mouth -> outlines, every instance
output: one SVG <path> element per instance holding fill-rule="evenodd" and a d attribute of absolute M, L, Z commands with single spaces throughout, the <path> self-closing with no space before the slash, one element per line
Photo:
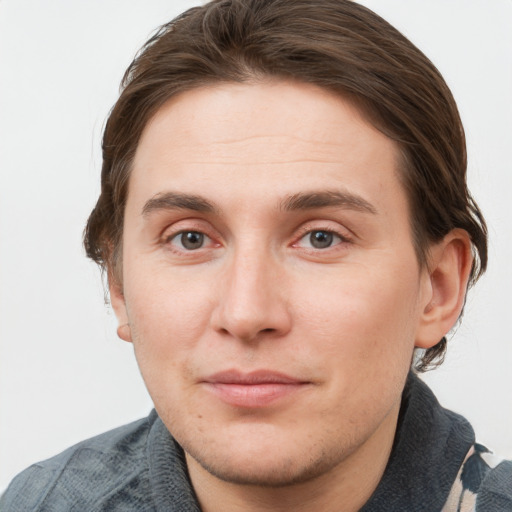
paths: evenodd
<path fill-rule="evenodd" d="M 277 372 L 266 370 L 260 370 L 246 373 L 235 370 L 228 370 L 211 375 L 202 381 L 208 391 L 227 404 L 235 407 L 248 408 L 259 408 L 267 406 L 292 395 L 302 390 L 311 383 Z"/>

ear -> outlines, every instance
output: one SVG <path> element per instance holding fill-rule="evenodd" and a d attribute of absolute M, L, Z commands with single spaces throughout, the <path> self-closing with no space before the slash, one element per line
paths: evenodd
<path fill-rule="evenodd" d="M 468 281 L 473 261 L 470 238 L 467 232 L 461 229 L 454 229 L 444 237 L 442 241 L 430 248 L 428 262 L 422 282 L 423 292 L 423 309 L 416 335 L 415 347 L 426 349 L 433 347 L 446 335 L 455 324 L 460 315 L 464 304 Z"/>
<path fill-rule="evenodd" d="M 117 334 L 120 339 L 128 342 L 132 342 L 131 331 L 126 306 L 124 295 L 121 284 L 119 284 L 115 278 L 109 278 L 109 289 L 111 304 L 118 322 Z"/>

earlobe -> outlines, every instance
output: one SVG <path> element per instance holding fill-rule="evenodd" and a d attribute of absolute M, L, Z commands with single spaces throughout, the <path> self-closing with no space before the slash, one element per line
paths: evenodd
<path fill-rule="evenodd" d="M 118 322 L 117 334 L 119 338 L 130 343 L 132 341 L 130 324 L 128 320 L 124 295 L 121 285 L 113 280 L 109 279 L 109 288 L 111 304 Z"/>
<path fill-rule="evenodd" d="M 416 337 L 415 347 L 426 349 L 430 348 L 439 342 L 450 330 L 455 324 L 463 308 L 469 276 L 473 261 L 470 238 L 466 230 L 454 229 L 444 237 L 442 241 L 431 248 L 429 258 L 428 275 L 423 286 L 428 287 L 428 291 L 425 295 L 426 299 L 421 316 Z"/>
<path fill-rule="evenodd" d="M 125 341 L 130 342 L 132 341 L 131 334 L 130 323 L 125 323 L 127 324 L 119 325 L 117 329 L 117 334 L 119 338 Z"/>

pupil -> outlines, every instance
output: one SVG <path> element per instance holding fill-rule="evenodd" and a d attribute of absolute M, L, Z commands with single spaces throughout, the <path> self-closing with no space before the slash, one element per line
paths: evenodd
<path fill-rule="evenodd" d="M 324 248 L 328 247 L 332 244 L 333 238 L 333 234 L 325 231 L 316 231 L 311 233 L 310 238 L 311 245 L 316 248 Z"/>
<path fill-rule="evenodd" d="M 204 237 L 203 233 L 193 232 L 186 232 L 181 234 L 181 242 L 184 248 L 191 250 L 197 249 L 201 247 L 203 243 Z"/>

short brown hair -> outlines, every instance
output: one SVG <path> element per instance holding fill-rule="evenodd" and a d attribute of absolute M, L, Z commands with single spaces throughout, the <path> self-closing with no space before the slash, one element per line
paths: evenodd
<path fill-rule="evenodd" d="M 429 245 L 440 240 L 455 227 L 467 230 L 473 244 L 474 262 L 470 277 L 470 285 L 484 272 L 487 262 L 487 232 L 483 216 L 468 190 L 466 182 L 466 149 L 464 132 L 453 96 L 439 72 L 423 53 L 391 25 L 370 10 L 350 0 L 214 0 L 203 6 L 190 9 L 162 27 L 144 46 L 127 70 L 122 82 L 122 91 L 108 118 L 103 137 L 103 161 L 100 197 L 88 220 L 84 236 L 87 255 L 109 272 L 109 279 L 120 279 L 119 267 L 124 211 L 132 161 L 142 132 L 148 121 L 167 100 L 178 93 L 218 82 L 247 82 L 270 77 L 296 80 L 323 87 L 353 101 L 375 126 L 398 144 L 402 154 L 401 178 L 409 199 L 413 238 L 419 263 L 425 265 Z M 442 359 L 446 346 L 445 337 L 437 345 L 426 351 L 416 369 L 423 370 L 436 359 Z"/>

